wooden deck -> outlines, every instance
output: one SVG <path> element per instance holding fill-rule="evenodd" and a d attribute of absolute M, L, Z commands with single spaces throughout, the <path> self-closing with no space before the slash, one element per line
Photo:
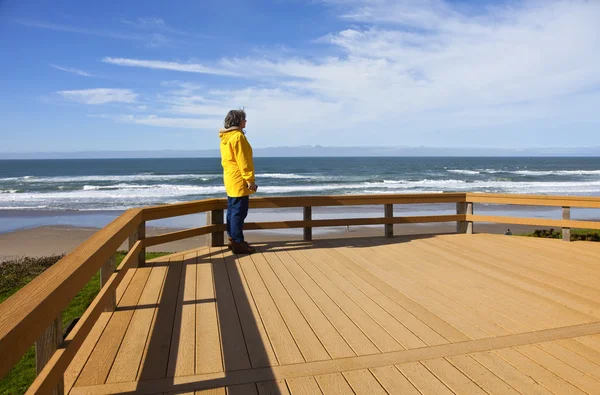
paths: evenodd
<path fill-rule="evenodd" d="M 261 244 L 259 254 L 237 257 L 224 248 L 202 248 L 153 261 L 127 274 L 117 293 L 118 305 L 116 312 L 103 314 L 65 375 L 65 390 L 72 394 L 141 393 L 240 394 L 328 394 L 351 393 L 376 394 L 599 394 L 600 388 L 600 244 L 480 234 L 432 236 Z"/>

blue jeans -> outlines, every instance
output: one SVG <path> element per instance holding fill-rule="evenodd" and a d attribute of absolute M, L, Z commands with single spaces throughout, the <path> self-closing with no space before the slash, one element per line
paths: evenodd
<path fill-rule="evenodd" d="M 226 227 L 228 236 L 234 241 L 238 243 L 244 242 L 243 227 L 244 221 L 247 216 L 249 204 L 249 196 L 245 196 L 241 197 L 228 197 L 228 204 L 226 220 Z"/>

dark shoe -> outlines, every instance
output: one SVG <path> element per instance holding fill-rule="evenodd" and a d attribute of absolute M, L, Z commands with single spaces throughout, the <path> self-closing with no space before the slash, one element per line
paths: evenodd
<path fill-rule="evenodd" d="M 246 242 L 236 243 L 238 242 L 232 241 L 232 252 L 236 254 L 251 254 L 255 252 L 257 251 Z"/>
<path fill-rule="evenodd" d="M 227 246 L 230 251 L 232 248 L 232 242 L 233 240 L 230 236 L 228 239 L 228 246 Z"/>

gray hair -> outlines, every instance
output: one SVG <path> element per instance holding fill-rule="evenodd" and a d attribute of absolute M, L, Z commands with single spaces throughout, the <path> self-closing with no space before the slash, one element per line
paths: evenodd
<path fill-rule="evenodd" d="M 233 110 L 229 111 L 224 121 L 224 128 L 238 127 L 240 126 L 242 121 L 246 119 L 246 114 L 243 108 L 238 110 Z"/>

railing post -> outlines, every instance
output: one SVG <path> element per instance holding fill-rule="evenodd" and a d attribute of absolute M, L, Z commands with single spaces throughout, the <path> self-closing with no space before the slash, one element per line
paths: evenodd
<path fill-rule="evenodd" d="M 143 221 L 137 228 L 129 237 L 129 249 L 130 251 L 138 240 L 144 240 L 146 231 L 145 221 Z M 142 248 L 137 259 L 137 263 L 135 267 L 141 266 L 145 264 L 145 248 Z"/>
<path fill-rule="evenodd" d="M 308 221 L 312 220 L 312 207 L 310 206 L 307 206 L 303 207 L 303 219 L 304 221 Z M 311 241 L 312 239 L 312 227 L 304 227 L 303 230 L 303 240 L 306 241 Z"/>
<path fill-rule="evenodd" d="M 62 322 L 62 318 L 60 314 L 46 329 L 38 339 L 35 344 L 36 358 L 36 371 L 38 376 L 52 356 L 63 341 Z M 54 389 L 53 395 L 64 395 L 64 380 L 62 377 L 60 381 Z"/>
<path fill-rule="evenodd" d="M 104 286 L 114 272 L 116 267 L 116 256 L 117 255 L 113 254 L 100 269 L 100 288 L 104 287 Z M 115 310 L 116 306 L 116 289 L 111 292 L 110 298 L 106 305 L 104 309 L 105 312 L 111 312 Z"/>
<path fill-rule="evenodd" d="M 384 214 L 385 218 L 393 218 L 393 204 L 385 204 L 384 207 Z M 385 237 L 389 238 L 393 237 L 393 224 L 386 224 L 385 223 L 384 228 Z"/>
<path fill-rule="evenodd" d="M 457 202 L 456 205 L 456 213 L 460 215 L 461 214 L 473 214 L 473 202 Z M 473 225 L 472 221 L 457 221 L 457 233 L 473 234 Z"/>
<path fill-rule="evenodd" d="M 568 242 L 570 242 L 571 229 L 567 227 L 563 227 L 562 230 L 562 240 Z M 570 214 L 570 207 L 564 206 L 562 208 L 562 219 L 565 220 L 569 220 L 571 219 Z"/>
<path fill-rule="evenodd" d="M 206 213 L 206 221 L 207 225 L 217 225 L 224 224 L 224 209 L 219 209 L 217 210 L 211 210 Z M 219 232 L 214 232 L 207 235 L 207 245 L 211 247 L 216 247 L 224 245 L 224 231 L 217 231 Z"/>

